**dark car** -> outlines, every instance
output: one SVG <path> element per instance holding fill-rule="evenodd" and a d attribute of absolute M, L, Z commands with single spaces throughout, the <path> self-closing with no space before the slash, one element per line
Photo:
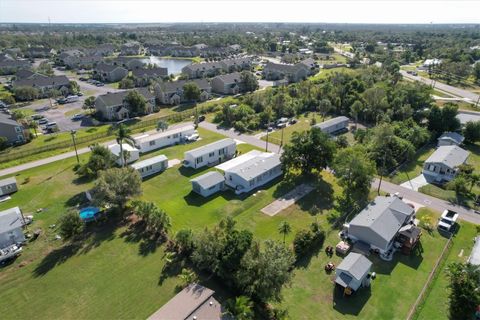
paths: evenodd
<path fill-rule="evenodd" d="M 206 121 L 204 120 L 206 119 L 205 115 L 200 115 L 198 118 L 198 122 Z"/>

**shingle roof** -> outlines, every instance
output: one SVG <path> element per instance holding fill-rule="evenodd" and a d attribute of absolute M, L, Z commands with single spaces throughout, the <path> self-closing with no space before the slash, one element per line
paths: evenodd
<path fill-rule="evenodd" d="M 440 140 L 446 140 L 454 142 L 458 145 L 462 143 L 463 142 L 465 138 L 460 134 L 455 132 L 445 132 L 437 139 Z"/>
<path fill-rule="evenodd" d="M 369 204 L 357 215 L 353 218 L 349 224 L 349 228 L 353 230 L 357 227 L 365 227 L 371 230 L 372 236 L 370 240 L 370 244 L 374 244 L 378 247 L 383 248 L 391 241 L 398 231 L 403 225 L 408 217 L 414 213 L 414 209 L 397 197 L 393 196 L 391 197 L 377 196 L 374 201 Z"/>
<path fill-rule="evenodd" d="M 183 90 L 183 86 L 187 83 L 189 82 L 193 82 L 202 90 L 206 90 L 210 88 L 210 84 L 207 79 L 197 79 L 193 80 L 183 80 L 168 82 L 164 82 L 160 84 L 160 87 L 164 93 L 171 93 L 175 92 L 179 90 Z"/>
<path fill-rule="evenodd" d="M 162 162 L 167 161 L 168 161 L 168 158 L 164 155 L 159 155 L 148 159 L 137 162 L 131 165 L 134 169 L 138 169 L 142 168 Z"/>
<path fill-rule="evenodd" d="M 142 135 L 136 138 L 135 137 L 135 142 L 138 144 L 158 139 L 164 137 L 172 135 L 178 133 L 189 131 L 194 131 L 195 127 L 192 125 L 188 125 L 176 128 L 175 128 L 161 132 L 158 132 L 150 135 Z"/>
<path fill-rule="evenodd" d="M 338 116 L 340 117 L 333 118 L 320 123 L 314 125 L 313 127 L 323 130 L 332 126 L 336 126 L 338 124 L 342 123 L 346 121 L 348 122 L 349 120 L 349 118 L 344 116 Z"/>
<path fill-rule="evenodd" d="M 424 163 L 441 163 L 452 169 L 457 167 L 465 162 L 469 156 L 469 152 L 457 146 L 440 146 Z"/>
<path fill-rule="evenodd" d="M 225 179 L 223 175 L 216 171 L 210 171 L 212 172 L 207 172 L 207 173 L 196 178 L 190 180 L 191 182 L 195 182 L 200 185 L 201 188 L 206 189 L 207 189 L 218 184 L 222 182 L 224 182 Z"/>
<path fill-rule="evenodd" d="M 247 181 L 253 179 L 267 171 L 281 164 L 279 155 L 272 153 L 265 153 L 265 152 L 236 166 L 225 171 L 234 173 L 241 177 Z"/>
<path fill-rule="evenodd" d="M 0 180 L 0 187 L 7 186 L 7 185 L 16 184 L 16 180 L 15 177 L 11 177 L 9 178 L 8 178 Z"/>
<path fill-rule="evenodd" d="M 223 82 L 227 84 L 236 83 L 240 83 L 241 81 L 241 73 L 239 72 L 235 72 L 233 73 L 225 74 L 214 77 L 212 80 L 213 82 L 213 79 L 219 79 Z"/>
<path fill-rule="evenodd" d="M 2 60 L 4 61 L 0 61 L 0 68 L 5 67 L 30 67 L 31 64 L 28 61 L 24 60 Z"/>
<path fill-rule="evenodd" d="M 126 97 L 131 90 L 126 90 L 128 91 L 123 91 L 111 93 L 104 94 L 97 97 L 97 99 L 99 99 L 107 106 L 115 106 L 123 104 L 123 102 Z M 132 89 L 138 92 L 147 100 L 153 99 L 154 95 L 147 89 L 149 88 L 135 88 L 137 89 Z"/>
<path fill-rule="evenodd" d="M 122 67 L 117 65 L 113 65 L 104 63 L 99 63 L 95 68 L 95 70 L 108 73 L 113 71 L 118 68 L 120 68 L 125 69 Z"/>
<path fill-rule="evenodd" d="M 25 69 L 19 69 L 21 70 L 17 70 L 15 74 L 18 79 L 21 79 L 28 78 L 34 75 L 35 73 L 29 70 Z"/>
<path fill-rule="evenodd" d="M 20 79 L 14 82 L 13 85 L 17 87 L 22 86 L 34 86 L 39 87 L 50 86 L 54 85 L 55 86 L 68 86 L 70 83 L 70 81 L 66 76 L 62 75 L 61 76 L 41 77 L 35 77 L 28 79 Z"/>
<path fill-rule="evenodd" d="M 220 62 L 207 62 L 205 63 L 201 63 L 191 64 L 184 67 L 183 70 L 190 69 L 188 70 L 195 71 L 203 70 L 218 69 L 222 69 L 222 66 Z"/>
<path fill-rule="evenodd" d="M 362 280 L 362 276 L 371 268 L 372 262 L 362 255 L 358 253 L 350 252 L 342 261 L 337 267 L 337 270 L 345 271 L 352 275 L 356 280 Z"/>
<path fill-rule="evenodd" d="M 237 144 L 236 143 L 233 139 L 229 138 L 224 138 L 226 139 L 219 140 L 201 147 L 185 152 L 185 154 L 188 154 L 195 158 L 226 147 L 233 145 Z"/>
<path fill-rule="evenodd" d="M 12 119 L 9 115 L 2 113 L 0 113 L 0 123 L 5 124 L 16 126 L 18 126 L 20 125 L 16 120 Z"/>
<path fill-rule="evenodd" d="M 157 67 L 156 68 L 146 69 L 141 68 L 132 70 L 132 75 L 139 78 L 157 76 L 155 77 L 162 76 L 168 76 L 168 68 Z"/>
<path fill-rule="evenodd" d="M 290 64 L 280 64 L 269 62 L 268 61 L 264 68 L 264 71 L 267 71 L 272 70 L 285 73 L 292 73 L 296 72 L 299 68 L 305 68 L 299 64 L 292 65 Z"/>
<path fill-rule="evenodd" d="M 245 58 L 229 59 L 221 60 L 220 62 L 224 64 L 224 65 L 228 67 L 238 65 L 249 64 L 251 63 L 251 59 L 247 57 Z"/>
<path fill-rule="evenodd" d="M 22 227 L 24 224 L 23 218 L 19 207 L 15 207 L 2 211 L 0 211 L 0 234 L 2 234 Z"/>

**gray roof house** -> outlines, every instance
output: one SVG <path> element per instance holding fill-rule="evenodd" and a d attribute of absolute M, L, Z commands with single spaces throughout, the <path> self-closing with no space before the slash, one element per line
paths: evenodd
<path fill-rule="evenodd" d="M 64 59 L 64 62 L 65 66 L 71 69 L 93 69 L 95 65 L 96 65 L 102 62 L 103 58 L 100 56 L 95 55 L 91 56 L 69 56 Z"/>
<path fill-rule="evenodd" d="M 2 61 L 0 61 L 0 75 L 7 75 L 14 74 L 17 70 L 24 69 L 29 69 L 31 68 L 31 64 L 29 61 L 25 60 L 12 60 L 6 59 Z"/>
<path fill-rule="evenodd" d="M 24 127 L 14 119 L 10 118 L 10 116 L 0 112 L 0 137 L 6 137 L 9 144 L 18 144 L 25 143 L 28 137 L 28 133 Z"/>
<path fill-rule="evenodd" d="M 334 134 L 345 130 L 348 128 L 349 118 L 344 116 L 339 116 L 314 125 L 315 126 L 312 127 L 320 129 L 323 133 L 324 132 L 328 134 Z"/>
<path fill-rule="evenodd" d="M 123 67 L 115 65 L 112 65 L 104 63 L 100 63 L 94 68 L 93 73 L 93 77 L 101 81 L 106 82 L 116 82 L 121 80 L 128 75 L 128 70 Z"/>
<path fill-rule="evenodd" d="M 8 178 L 0 180 L 0 197 L 3 196 L 8 195 L 17 191 L 18 190 L 17 183 L 15 177 L 12 177 Z"/>
<path fill-rule="evenodd" d="M 475 243 L 472 249 L 472 251 L 467 261 L 469 264 L 480 266 L 480 236 L 477 236 L 475 239 Z"/>
<path fill-rule="evenodd" d="M 252 67 L 252 59 L 248 57 L 244 57 L 246 58 L 225 59 L 220 61 L 221 65 L 222 65 L 225 72 L 229 73 L 237 71 L 250 70 Z"/>
<path fill-rule="evenodd" d="M 348 223 L 347 227 L 346 236 L 355 242 L 359 242 L 367 244 L 371 249 L 376 250 L 383 254 L 389 251 L 392 247 L 395 239 L 399 231 L 402 227 L 410 222 L 415 212 L 414 208 L 410 206 L 397 197 L 393 196 L 389 197 L 377 196 L 374 201 L 369 204 L 357 215 Z"/>
<path fill-rule="evenodd" d="M 465 164 L 469 156 L 469 152 L 455 145 L 450 145 L 448 146 L 442 146 L 438 147 L 432 155 L 425 161 L 422 173 L 429 176 L 435 180 L 439 182 L 448 181 L 452 180 L 458 172 L 458 166 Z"/>
<path fill-rule="evenodd" d="M 190 180 L 192 186 L 192 190 L 197 193 L 204 197 L 207 197 L 219 191 L 223 190 L 225 184 L 225 180 L 224 176 L 220 173 L 216 171 L 211 171 L 196 178 Z"/>
<path fill-rule="evenodd" d="M 200 63 L 192 64 L 186 66 L 182 68 L 182 74 L 184 74 L 190 79 L 209 77 L 212 77 L 222 73 L 223 69 L 223 66 L 221 62 L 208 62 L 204 63 Z"/>
<path fill-rule="evenodd" d="M 169 82 L 165 82 L 155 85 L 155 93 L 160 103 L 168 105 L 177 105 L 181 103 L 186 102 L 183 92 L 183 87 L 186 83 L 190 82 L 194 82 L 199 88 L 201 92 L 199 101 L 205 101 L 209 99 L 211 95 L 211 87 L 210 82 L 206 79 L 195 79 L 193 80 L 182 80 Z"/>
<path fill-rule="evenodd" d="M 190 167 L 196 169 L 206 166 L 214 165 L 220 163 L 233 157 L 236 151 L 236 141 L 230 138 L 224 138 L 226 139 L 219 140 L 201 147 L 196 148 L 185 152 L 184 157 L 183 165 L 186 167 Z"/>
<path fill-rule="evenodd" d="M 36 73 L 30 70 L 26 69 L 20 69 L 15 72 L 15 75 L 16 79 L 26 79 L 31 77 L 35 75 L 36 75 Z"/>
<path fill-rule="evenodd" d="M 146 86 L 150 84 L 152 80 L 160 80 L 168 77 L 168 68 L 156 67 L 154 68 L 142 68 L 132 69 L 131 73 L 135 80 L 136 86 Z"/>
<path fill-rule="evenodd" d="M 237 94 L 240 92 L 244 91 L 244 87 L 241 78 L 241 72 L 228 73 L 230 74 L 219 75 L 215 77 L 211 80 L 212 91 L 216 93 L 223 94 Z"/>
<path fill-rule="evenodd" d="M 141 44 L 137 42 L 130 42 L 123 44 L 121 47 L 121 55 L 129 56 L 132 55 L 138 55 L 142 53 L 143 48 Z"/>
<path fill-rule="evenodd" d="M 13 244 L 25 242 L 25 237 L 23 233 L 23 227 L 25 223 L 23 216 L 19 207 L 14 207 L 0 212 L 0 248 L 4 248 L 9 246 Z"/>
<path fill-rule="evenodd" d="M 349 288 L 355 291 L 362 287 L 369 286 L 369 275 L 372 265 L 371 261 L 361 254 L 353 252 L 350 252 L 342 261 L 337 267 L 336 270 L 335 283 L 339 285 L 344 288 Z"/>
<path fill-rule="evenodd" d="M 308 72 L 304 65 L 298 64 L 293 65 L 287 64 L 280 64 L 268 62 L 265 66 L 262 72 L 263 76 L 268 80 L 280 80 L 284 79 L 290 82 L 297 82 L 306 79 L 308 75 Z"/>
<path fill-rule="evenodd" d="M 309 75 L 311 75 L 315 74 L 319 71 L 319 67 L 317 63 L 314 59 L 310 58 L 307 58 L 299 62 L 300 67 L 301 66 L 304 66 L 307 70 Z"/>
<path fill-rule="evenodd" d="M 70 81 L 67 77 L 63 75 L 59 76 L 38 76 L 34 76 L 24 79 L 19 79 L 13 82 L 13 87 L 30 87 L 35 88 L 39 90 L 39 94 L 38 98 L 47 97 L 50 90 L 59 90 L 63 94 L 68 94 L 70 90 Z"/>
<path fill-rule="evenodd" d="M 465 138 L 460 134 L 455 132 L 445 132 L 437 139 L 438 141 L 438 147 L 443 146 L 450 146 L 454 145 L 458 146 L 462 144 Z"/>
<path fill-rule="evenodd" d="M 95 101 L 95 109 L 101 114 L 104 119 L 109 120 L 121 120 L 130 118 L 131 111 L 129 106 L 126 102 L 125 99 L 129 92 L 130 91 L 119 91 L 121 92 L 109 93 L 98 96 Z M 146 88 L 138 88 L 132 90 L 135 90 L 143 96 L 147 102 L 147 114 L 153 112 L 155 108 L 155 96 Z"/>
<path fill-rule="evenodd" d="M 174 297 L 148 318 L 148 320 L 189 320 L 193 319 L 202 320 L 226 320 L 231 318 L 228 316 L 224 315 L 226 310 L 221 305 L 213 296 L 215 292 L 210 289 L 194 283 L 188 286 L 181 291 Z"/>
<path fill-rule="evenodd" d="M 144 68 L 146 64 L 146 63 L 141 60 L 142 59 L 131 57 L 119 56 L 119 57 L 112 59 L 106 59 L 107 63 L 119 66 L 121 66 L 129 70 L 133 70 L 139 68 Z"/>

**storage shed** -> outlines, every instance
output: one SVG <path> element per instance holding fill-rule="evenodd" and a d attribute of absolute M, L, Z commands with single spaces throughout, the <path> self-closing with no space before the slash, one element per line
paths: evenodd
<path fill-rule="evenodd" d="M 203 196 L 203 197 L 207 197 L 219 191 L 223 190 L 225 183 L 224 176 L 218 172 L 212 171 L 191 180 L 190 181 L 192 184 L 192 190 L 197 193 Z"/>

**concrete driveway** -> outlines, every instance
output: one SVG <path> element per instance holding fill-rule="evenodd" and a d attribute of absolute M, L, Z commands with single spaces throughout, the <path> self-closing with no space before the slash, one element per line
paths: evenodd
<path fill-rule="evenodd" d="M 408 181 L 401 184 L 401 186 L 415 191 L 418 191 L 418 189 L 430 183 L 430 179 L 424 175 L 422 174 L 420 174 L 420 175 Z"/>

